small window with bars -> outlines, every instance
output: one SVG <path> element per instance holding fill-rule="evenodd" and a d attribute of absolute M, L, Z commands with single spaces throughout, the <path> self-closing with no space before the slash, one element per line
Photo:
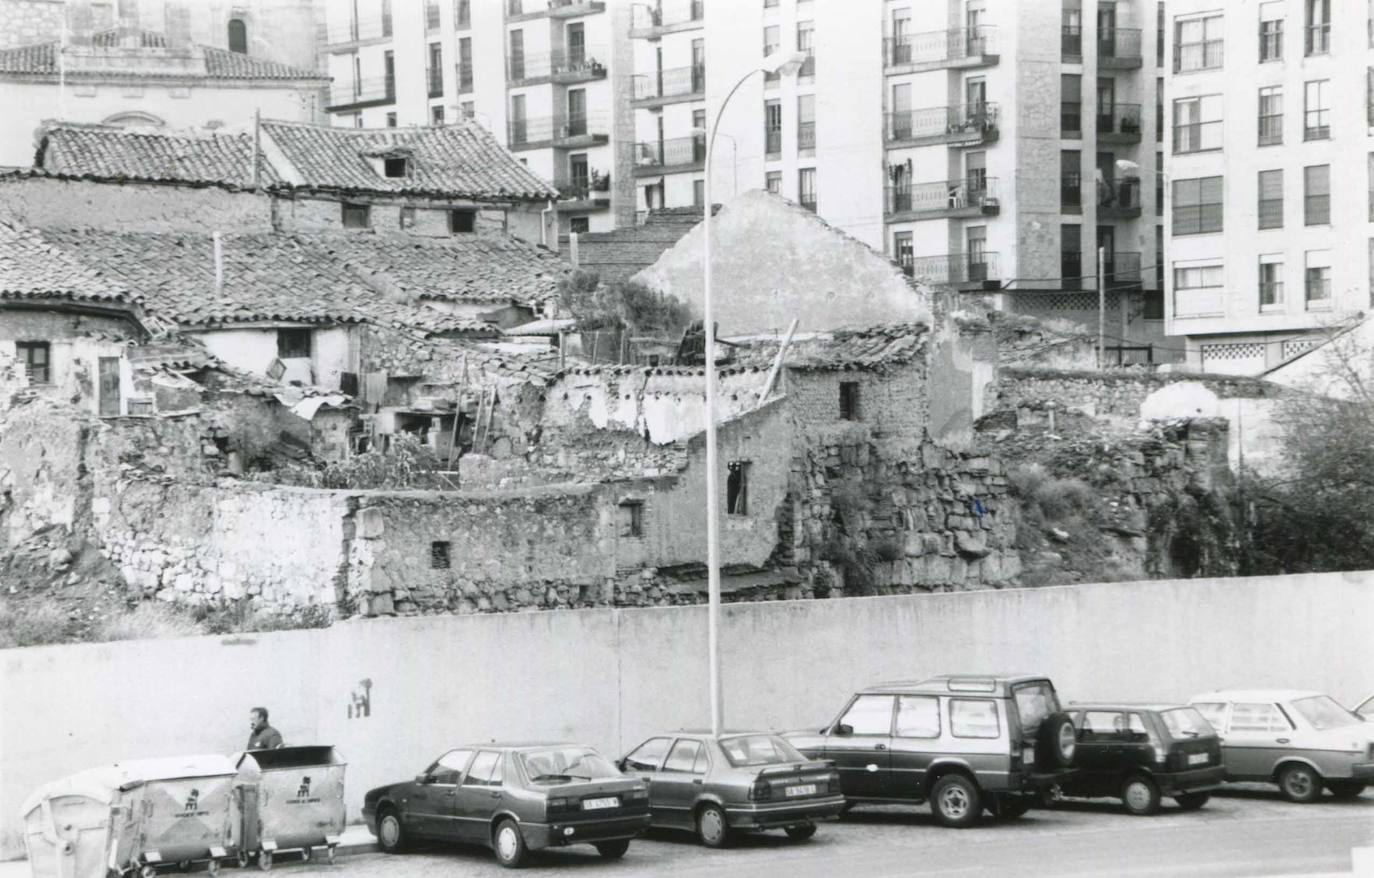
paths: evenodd
<path fill-rule="evenodd" d="M 451 545 L 449 541 L 432 541 L 430 544 L 430 569 L 449 569 L 451 565 L 450 549 Z"/>
<path fill-rule="evenodd" d="M 51 350 L 50 343 L 38 341 L 21 341 L 16 343 L 16 354 L 19 360 L 24 364 L 29 383 L 33 385 L 45 385 L 51 383 Z"/>

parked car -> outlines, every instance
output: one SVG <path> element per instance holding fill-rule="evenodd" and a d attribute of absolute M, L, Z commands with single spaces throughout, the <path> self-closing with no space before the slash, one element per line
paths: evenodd
<path fill-rule="evenodd" d="M 1374 695 L 1371 695 L 1358 705 L 1353 711 L 1358 717 L 1367 722 L 1374 722 Z"/>
<path fill-rule="evenodd" d="M 1189 702 L 1220 732 L 1227 781 L 1275 782 L 1285 797 L 1296 802 L 1312 802 L 1319 799 L 1323 785 L 1337 798 L 1355 798 L 1374 780 L 1374 730 L 1331 698 L 1321 692 L 1289 690 L 1230 690 L 1197 695 Z"/>
<path fill-rule="evenodd" d="M 837 818 L 846 801 L 840 791 L 840 777 L 830 762 L 807 759 L 779 735 L 760 732 L 733 732 L 720 735 L 696 731 L 667 733 L 649 738 L 620 760 L 619 767 L 627 774 L 637 775 L 648 783 L 652 826 L 692 830 L 705 846 L 724 847 L 733 833 L 782 828 L 791 839 L 804 840 L 815 835 L 817 821 Z"/>
<path fill-rule="evenodd" d="M 643 781 L 625 776 L 594 748 L 576 744 L 521 745 L 483 744 L 459 747 L 443 754 L 414 779 L 369 790 L 361 812 L 384 852 L 397 853 L 419 838 L 474 843 L 491 847 L 502 866 L 520 866 L 529 850 L 583 843 L 593 844 L 602 856 L 612 860 L 624 856 L 632 839 L 642 833 L 649 823 L 648 791 Z"/>
<path fill-rule="evenodd" d="M 1040 676 L 943 676 L 923 681 L 887 683 L 866 688 L 853 695 L 833 721 L 821 729 L 788 733 L 788 740 L 807 756 L 832 760 L 837 766 L 847 803 L 929 803 L 937 822 L 954 828 L 975 825 L 985 808 L 998 817 L 1018 817 L 1038 802 L 1041 794 L 1067 778 L 1076 752 L 1076 736 L 1070 716 L 1062 711 L 1051 680 Z"/>
<path fill-rule="evenodd" d="M 1105 703 L 1068 706 L 1079 737 L 1075 758 L 1076 773 L 1060 784 L 1063 795 L 1090 798 L 1120 798 L 1127 811 L 1141 816 L 1158 812 L 1163 797 L 1172 797 L 1185 811 L 1200 808 L 1210 799 L 1210 791 L 1220 786 L 1225 779 L 1220 740 L 1214 729 L 1196 709 L 1188 706 Z"/>

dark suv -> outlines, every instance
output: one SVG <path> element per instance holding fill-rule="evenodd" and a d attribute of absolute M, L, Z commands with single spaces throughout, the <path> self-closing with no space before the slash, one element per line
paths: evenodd
<path fill-rule="evenodd" d="M 855 693 L 833 722 L 818 731 L 788 733 L 788 740 L 806 755 L 835 762 L 847 803 L 930 803 L 935 820 L 948 827 L 974 826 L 984 809 L 999 817 L 1022 816 L 1042 795 L 1070 775 L 1077 742 L 1070 716 L 1062 712 L 1051 680 L 1041 676 L 942 676 L 923 681 L 879 684 Z"/>
<path fill-rule="evenodd" d="M 1210 791 L 1220 786 L 1225 777 L 1220 740 L 1213 728 L 1196 709 L 1186 706 L 1109 704 L 1073 705 L 1068 709 L 1078 729 L 1077 772 L 1060 785 L 1063 795 L 1094 798 L 1120 798 L 1128 812 L 1144 816 L 1158 811 L 1162 797 L 1172 797 L 1185 811 L 1202 807 L 1210 797 Z"/>

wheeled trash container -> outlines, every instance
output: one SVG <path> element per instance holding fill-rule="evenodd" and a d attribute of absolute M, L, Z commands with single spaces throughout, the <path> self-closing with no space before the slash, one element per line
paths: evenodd
<path fill-rule="evenodd" d="M 232 761 L 222 756 L 193 756 L 129 761 L 86 771 L 47 785 L 34 792 L 20 809 L 25 823 L 25 839 L 34 878 L 105 878 L 133 874 L 153 878 L 161 864 L 187 865 L 206 860 L 211 875 L 218 872 L 219 862 L 233 846 L 232 829 L 241 823 L 233 798 L 235 771 Z"/>
<path fill-rule="evenodd" d="M 320 745 L 249 751 L 239 756 L 236 786 L 243 817 L 242 841 L 238 848 L 240 865 L 246 865 L 255 853 L 261 869 L 270 869 L 274 854 L 279 851 L 299 850 L 304 858 L 309 859 L 315 847 L 325 847 L 329 861 L 333 862 L 337 845 L 345 828 L 344 778 L 346 764 L 333 747 Z"/>

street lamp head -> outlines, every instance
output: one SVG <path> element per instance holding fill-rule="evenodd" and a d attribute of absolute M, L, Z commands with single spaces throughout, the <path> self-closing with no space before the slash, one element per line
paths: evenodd
<path fill-rule="evenodd" d="M 806 61 L 807 55 L 802 52 L 776 52 L 765 57 L 759 68 L 767 74 L 775 74 L 792 75 L 797 73 Z"/>

